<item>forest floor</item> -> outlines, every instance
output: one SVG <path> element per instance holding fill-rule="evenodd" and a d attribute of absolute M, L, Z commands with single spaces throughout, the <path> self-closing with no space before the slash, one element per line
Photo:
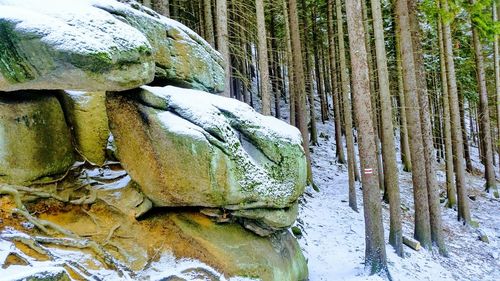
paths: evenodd
<path fill-rule="evenodd" d="M 356 184 L 359 213 L 353 211 L 348 205 L 348 183 L 346 166 L 336 162 L 335 153 L 335 145 L 333 125 L 331 121 L 324 124 L 318 123 L 318 134 L 324 135 L 319 140 L 319 145 L 313 148 L 312 159 L 314 179 L 320 189 L 319 193 L 309 188 L 304 196 L 297 225 L 303 229 L 303 236 L 299 240 L 309 264 L 310 281 L 331 280 L 385 280 L 378 276 L 369 276 L 364 270 L 364 222 L 362 200 L 362 193 L 359 182 Z M 447 258 L 439 255 L 436 249 L 415 251 L 408 247 L 404 247 L 405 254 L 403 259 L 397 256 L 390 245 L 386 245 L 389 269 L 394 280 L 500 280 L 500 201 L 483 191 L 484 181 L 481 176 L 467 175 L 466 179 L 469 196 L 475 195 L 475 200 L 469 200 L 473 220 L 480 224 L 478 228 L 463 225 L 456 220 L 456 210 L 443 208 L 443 226 L 449 254 Z M 413 198 L 411 184 L 411 173 L 403 172 L 400 167 L 400 184 L 404 235 L 412 238 L 413 228 Z M 389 206 L 383 203 L 383 211 L 386 241 L 388 240 L 389 226 Z M 442 190 L 445 182 L 444 167 L 439 166 L 438 180 Z M 488 236 L 489 244 L 479 240 L 480 232 Z M 473 157 L 477 160 L 477 151 L 472 150 Z M 480 164 L 475 161 L 475 167 L 479 168 Z"/>

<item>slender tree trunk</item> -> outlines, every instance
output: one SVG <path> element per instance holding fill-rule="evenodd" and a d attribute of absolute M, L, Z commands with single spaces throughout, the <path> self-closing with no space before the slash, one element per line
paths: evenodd
<path fill-rule="evenodd" d="M 396 252 L 399 256 L 403 256 L 402 229 L 400 207 L 400 195 L 398 181 L 398 170 L 396 162 L 394 131 L 392 120 L 392 109 L 388 68 L 387 63 L 383 23 L 380 0 L 371 0 L 375 46 L 379 87 L 381 109 L 382 137 L 382 147 L 383 161 L 385 176 L 385 185 L 390 205 L 390 227 L 389 242 L 394 248 Z"/>
<path fill-rule="evenodd" d="M 446 185 L 447 195 L 448 201 L 446 205 L 449 208 L 453 208 L 456 204 L 456 188 L 454 182 L 453 162 L 452 145 L 452 140 L 450 122 L 450 113 L 449 98 L 448 89 L 446 73 L 447 72 L 446 67 L 445 54 L 443 38 L 443 29 L 441 16 L 438 21 L 438 31 L 439 37 L 440 55 L 441 79 L 443 110 L 443 118 L 445 138 L 445 153 L 446 175 Z"/>
<path fill-rule="evenodd" d="M 409 15 L 408 12 L 407 0 L 396 0 L 396 15 L 397 29 L 400 35 L 400 41 L 406 105 L 407 111 L 408 131 L 413 172 L 412 176 L 413 184 L 415 211 L 415 227 L 414 236 L 421 244 L 425 248 L 430 249 L 432 244 L 431 237 L 427 185 L 425 162 L 420 160 L 424 154 L 424 150 L 422 138 L 422 131 L 420 117 L 416 75 Z"/>
<path fill-rule="evenodd" d="M 297 6 L 296 0 L 289 0 L 290 31 L 292 46 L 293 61 L 294 69 L 295 83 L 297 90 L 297 103 L 298 127 L 302 134 L 303 140 L 303 145 L 308 164 L 308 181 L 312 184 L 312 175 L 309 146 L 309 136 L 307 124 L 306 112 L 305 108 L 306 104 L 304 76 L 302 54 L 299 30 L 299 24 Z"/>
<path fill-rule="evenodd" d="M 267 36 L 265 22 L 264 5 L 263 0 L 255 0 L 256 11 L 257 31 L 258 47 L 259 67 L 261 87 L 262 107 L 262 114 L 267 115 L 271 115 L 271 95 L 269 87 L 270 86 L 269 71 L 269 67 L 267 41 Z"/>
<path fill-rule="evenodd" d="M 321 63 L 322 59 L 319 54 L 319 45 L 322 44 L 319 40 L 318 35 L 317 24 L 316 20 L 317 16 L 316 5 L 312 5 L 311 12 L 312 40 L 313 49 L 314 65 L 314 69 L 316 81 L 316 85 L 317 93 L 320 99 L 321 120 L 323 124 L 328 118 L 327 105 L 324 96 L 324 90 L 322 84 Z"/>
<path fill-rule="evenodd" d="M 212 7 L 211 0 L 203 0 L 204 8 L 204 20 L 205 34 L 205 38 L 207 41 L 211 46 L 215 46 L 214 30 L 213 25 Z"/>
<path fill-rule="evenodd" d="M 447 80 L 450 100 L 451 126 L 452 133 L 455 176 L 455 180 L 457 192 L 458 212 L 458 220 L 462 220 L 466 223 L 470 225 L 471 219 L 466 188 L 465 185 L 465 176 L 463 156 L 463 144 L 461 134 L 462 127 L 460 121 L 458 94 L 456 79 L 455 66 L 453 58 L 452 41 L 450 24 L 444 21 L 443 26 L 444 31 L 443 36 L 444 41 L 447 76 Z M 440 0 L 443 8 L 446 12 L 449 12 L 448 0 Z"/>
<path fill-rule="evenodd" d="M 310 41 L 309 30 L 309 24 L 308 9 L 306 1 L 302 0 L 301 5 L 302 10 L 301 17 L 302 28 L 304 36 L 303 37 L 302 45 L 304 49 L 304 57 L 305 65 L 304 65 L 306 74 L 305 79 L 306 89 L 309 107 L 309 113 L 310 117 L 309 121 L 310 129 L 310 137 L 311 145 L 316 146 L 318 143 L 318 138 L 316 122 L 316 114 L 314 98 L 314 80 L 312 72 L 313 66 L 313 61 L 311 58 L 309 46 Z"/>
<path fill-rule="evenodd" d="M 169 7 L 169 0 L 152 0 L 150 1 L 151 5 L 151 8 L 155 11 L 164 16 L 168 17 L 170 16 Z M 211 19 L 212 19 L 212 17 L 208 18 Z"/>
<path fill-rule="evenodd" d="M 480 120 L 481 122 L 481 127 L 483 131 L 485 170 L 486 188 L 484 189 L 488 192 L 493 191 L 495 197 L 499 198 L 500 196 L 497 189 L 496 183 L 496 179 L 493 162 L 493 148 L 491 136 L 491 129 L 488 102 L 488 97 L 484 61 L 482 51 L 482 46 L 477 29 L 472 23 L 472 40 L 475 56 L 476 68 L 481 116 Z M 472 5 L 477 1 L 474 0 L 469 0 Z"/>
<path fill-rule="evenodd" d="M 471 157 L 470 153 L 469 142 L 467 135 L 465 113 L 465 102 L 464 97 L 460 89 L 458 93 L 459 101 L 460 119 L 462 131 L 460 132 L 462 133 L 463 145 L 464 156 L 466 165 L 466 171 L 470 173 L 473 173 L 473 169 Z M 471 111 L 470 102 L 469 105 L 469 115 L 471 115 Z"/>
<path fill-rule="evenodd" d="M 294 83 L 294 79 L 293 66 L 294 66 L 292 52 L 292 47 L 290 35 L 289 18 L 287 0 L 282 0 L 282 5 L 285 27 L 286 51 L 287 67 L 287 71 L 289 99 L 290 115 L 289 120 L 291 125 L 296 126 L 296 114 L 295 110 L 296 106 L 296 98 L 295 100 L 296 95 Z"/>
<path fill-rule="evenodd" d="M 221 54 L 226 64 L 224 68 L 225 74 L 225 87 L 224 92 L 221 94 L 226 97 L 230 97 L 231 95 L 230 89 L 231 85 L 231 64 L 229 46 L 228 22 L 227 13 L 227 0 L 216 0 L 216 18 L 217 40 L 217 49 Z"/>
<path fill-rule="evenodd" d="M 497 144 L 496 146 L 499 159 L 498 162 L 500 168 L 500 55 L 499 40 L 498 35 L 494 35 L 494 56 L 495 78 L 495 95 L 496 99 L 497 127 Z M 493 21 L 496 23 L 498 20 L 498 13 L 496 5 L 496 1 L 492 1 L 492 7 Z"/>
<path fill-rule="evenodd" d="M 339 46 L 340 68 L 342 88 L 344 112 L 344 124 L 346 132 L 345 137 L 346 137 L 347 151 L 349 187 L 349 205 L 353 210 L 357 211 L 356 193 L 355 186 L 355 173 L 356 165 L 354 155 L 354 148 L 351 107 L 350 98 L 349 76 L 347 67 L 346 58 L 344 37 L 343 22 L 342 5 L 340 0 L 336 0 L 337 29 Z"/>
<path fill-rule="evenodd" d="M 346 2 L 346 10 L 349 36 L 353 82 L 355 110 L 359 133 L 359 150 L 361 166 L 363 171 L 362 175 L 366 246 L 365 255 L 365 267 L 370 269 L 371 274 L 382 272 L 389 274 L 387 267 L 381 204 L 379 197 L 379 187 L 377 175 L 377 156 L 375 152 L 376 145 L 374 136 L 375 134 L 372 119 L 372 108 L 370 98 L 370 79 L 368 71 L 367 52 L 365 45 L 365 37 L 362 19 L 359 15 L 362 9 L 360 0 L 350 0 Z"/>
<path fill-rule="evenodd" d="M 334 0 L 328 0 L 328 28 L 329 50 L 329 58 L 331 70 L 331 75 L 332 95 L 334 106 L 334 116 L 336 148 L 336 155 L 339 163 L 346 163 L 344 154 L 341 127 L 340 102 L 338 95 L 337 76 L 335 43 L 334 34 L 334 24 L 333 13 Z"/>
<path fill-rule="evenodd" d="M 439 188 L 436 177 L 436 174 L 432 128 L 428 93 L 427 86 L 426 76 L 421 43 L 420 39 L 421 37 L 417 16 L 418 7 L 416 0 L 409 0 L 409 10 L 410 22 L 413 38 L 414 57 L 417 82 L 417 90 L 420 108 L 420 115 L 422 126 L 422 135 L 424 151 L 425 167 L 426 172 L 428 200 L 432 241 L 438 246 L 439 252 L 443 255 L 447 255 L 447 252 L 443 237 L 441 212 L 439 194 Z"/>
<path fill-rule="evenodd" d="M 399 112 L 400 116 L 400 131 L 401 159 L 403 166 L 403 170 L 407 172 L 411 172 L 412 168 L 411 163 L 411 157 L 407 123 L 406 104 L 404 92 L 404 83 L 402 65 L 400 40 L 400 36 L 396 31 L 396 53 L 398 88 L 398 97 L 400 108 Z"/>
<path fill-rule="evenodd" d="M 370 78 L 370 83 L 371 101 L 373 108 L 373 120 L 375 135 L 376 150 L 377 158 L 377 165 L 379 173 L 379 187 L 383 192 L 385 189 L 385 182 L 384 177 L 385 171 L 383 167 L 380 140 L 379 136 L 381 136 L 381 131 L 379 123 L 379 114 L 378 97 L 375 85 L 375 76 L 374 65 L 371 47 L 371 29 L 369 24 L 368 11 L 366 1 L 362 1 L 362 14 L 364 26 L 365 34 L 365 44 L 367 52 L 367 59 Z"/>

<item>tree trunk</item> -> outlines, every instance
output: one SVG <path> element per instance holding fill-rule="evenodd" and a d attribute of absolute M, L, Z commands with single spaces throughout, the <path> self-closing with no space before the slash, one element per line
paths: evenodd
<path fill-rule="evenodd" d="M 354 148 L 351 107 L 350 98 L 349 76 L 346 61 L 345 45 L 344 38 L 342 5 L 340 0 L 336 0 L 336 8 L 338 41 L 339 45 L 340 68 L 343 98 L 344 116 L 344 124 L 346 132 L 345 137 L 346 137 L 347 151 L 348 169 L 349 191 L 349 205 L 353 210 L 357 211 L 356 193 L 355 186 L 355 173 L 356 165 L 354 155 Z"/>
<path fill-rule="evenodd" d="M 442 228 L 442 221 L 439 194 L 439 187 L 437 182 L 436 175 L 432 127 L 428 94 L 425 68 L 421 43 L 420 38 L 421 38 L 420 29 L 417 17 L 418 6 L 416 0 L 409 0 L 409 12 L 414 52 L 415 72 L 417 80 L 417 93 L 419 102 L 423 144 L 427 185 L 428 201 L 432 241 L 438 246 L 440 254 L 447 256 L 447 252 L 443 237 Z"/>
<path fill-rule="evenodd" d="M 268 53 L 267 46 L 267 36 L 265 22 L 264 5 L 263 0 L 255 0 L 256 11 L 257 31 L 259 64 L 260 80 L 262 103 L 262 114 L 267 115 L 271 115 L 271 96 L 269 86 L 270 86 L 269 71 Z"/>
<path fill-rule="evenodd" d="M 296 0 L 289 0 L 290 27 L 290 31 L 292 46 L 293 61 L 295 81 L 295 86 L 297 90 L 297 107 L 298 111 L 296 113 L 298 117 L 298 127 L 302 134 L 303 140 L 303 145 L 307 160 L 308 165 L 308 179 L 309 183 L 312 183 L 312 173 L 309 146 L 309 136 L 307 124 L 306 112 L 305 108 L 306 104 L 304 76 L 303 65 L 300 36 L 299 31 L 299 26 L 297 6 Z"/>
<path fill-rule="evenodd" d="M 484 61 L 482 51 L 482 46 L 477 29 L 472 23 L 472 40 L 475 56 L 477 79 L 480 104 L 480 115 L 481 127 L 483 131 L 485 170 L 486 188 L 484 189 L 488 192 L 493 191 L 495 197 L 498 198 L 500 197 L 497 190 L 495 173 L 493 165 L 493 149 L 491 136 L 490 115 L 489 116 L 488 97 Z M 472 5 L 477 1 L 474 0 L 469 0 Z"/>
<path fill-rule="evenodd" d="M 447 80 L 450 100 L 451 126 L 452 133 L 454 162 L 455 176 L 455 180 L 457 192 L 458 210 L 458 220 L 463 220 L 465 223 L 470 224 L 471 220 L 470 212 L 468 202 L 468 198 L 466 193 L 463 157 L 463 144 L 461 134 L 462 127 L 460 121 L 458 94 L 456 79 L 455 66 L 453 58 L 452 41 L 450 24 L 444 21 L 443 25 L 444 35 L 443 37 L 444 41 L 447 76 Z M 443 8 L 446 12 L 449 12 L 448 0 L 440 0 Z"/>
<path fill-rule="evenodd" d="M 224 60 L 226 64 L 224 68 L 225 74 L 225 87 L 224 92 L 221 94 L 226 97 L 231 97 L 231 90 L 230 92 L 231 85 L 231 64 L 229 46 L 228 24 L 227 11 L 227 0 L 216 0 L 216 18 L 217 40 L 217 48 Z"/>
<path fill-rule="evenodd" d="M 444 45 L 443 38 L 443 32 L 442 19 L 443 18 L 439 17 L 438 24 L 438 33 L 439 37 L 441 78 L 442 95 L 443 111 L 443 118 L 445 138 L 445 154 L 446 176 L 446 185 L 447 195 L 448 201 L 446 205 L 449 208 L 453 208 L 456 204 L 456 188 L 454 182 L 453 162 L 452 145 L 452 141 L 450 123 L 450 114 L 449 97 L 446 73 L 446 66 Z"/>
<path fill-rule="evenodd" d="M 420 117 L 416 75 L 411 32 L 409 16 L 408 11 L 407 0 L 396 0 L 396 13 L 397 31 L 400 35 L 401 53 L 405 94 L 405 98 L 407 111 L 408 130 L 413 173 L 412 172 L 415 212 L 415 226 L 414 237 L 421 243 L 424 248 L 431 249 L 431 237 L 428 198 L 425 162 L 421 160 L 424 150 L 422 138 L 422 131 Z"/>
<path fill-rule="evenodd" d="M 309 47 L 310 40 L 309 36 L 308 9 L 306 1 L 302 0 L 301 3 L 302 12 L 301 17 L 302 21 L 302 28 L 304 36 L 302 42 L 304 50 L 305 70 L 306 73 L 305 80 L 306 89 L 309 107 L 309 113 L 310 117 L 309 121 L 310 129 L 310 141 L 313 146 L 318 145 L 318 138 L 316 122 L 316 114 L 314 98 L 314 89 L 313 80 L 314 82 L 312 71 L 313 67 Z"/>
<path fill-rule="evenodd" d="M 290 35 L 289 18 L 289 14 L 288 9 L 287 0 L 282 0 L 282 5 L 284 18 L 285 28 L 286 50 L 287 68 L 288 80 L 288 84 L 290 115 L 289 120 L 291 125 L 296 126 L 296 114 L 295 110 L 296 106 L 296 93 L 294 83 L 294 67 L 292 52 L 292 47 Z"/>
<path fill-rule="evenodd" d="M 394 131 L 392 120 L 392 109 L 388 69 L 385 45 L 383 22 L 380 0 L 371 0 L 371 3 L 376 52 L 378 81 L 379 83 L 379 90 L 381 109 L 382 141 L 382 149 L 385 178 L 385 185 L 390 205 L 390 227 L 389 242 L 394 248 L 396 252 L 399 256 L 403 256 L 402 237 L 402 232 L 400 204 L 400 197 L 398 179 L 398 170 L 396 162 Z"/>
<path fill-rule="evenodd" d="M 494 57 L 495 79 L 495 92 L 496 102 L 497 124 L 497 146 L 496 146 L 499 159 L 498 162 L 500 168 L 500 55 L 499 40 L 498 35 L 494 35 Z M 496 1 L 492 1 L 492 7 L 493 21 L 496 23 L 498 20 L 498 13 L 496 5 Z"/>
<path fill-rule="evenodd" d="M 214 31 L 213 24 L 212 7 L 211 0 L 203 0 L 204 8 L 204 16 L 205 38 L 207 41 L 211 46 L 215 46 Z"/>
<path fill-rule="evenodd" d="M 317 93 L 320 99 L 321 119 L 322 123 L 328 120 L 328 116 L 327 103 L 324 97 L 324 89 L 322 85 L 321 63 L 322 59 L 320 56 L 319 47 L 317 47 L 323 43 L 319 41 L 318 35 L 317 24 L 316 20 L 317 16 L 316 5 L 312 5 L 311 11 L 312 39 L 313 48 L 314 66 Z"/>
<path fill-rule="evenodd" d="M 381 136 L 381 132 L 378 105 L 378 97 L 375 85 L 375 81 L 374 66 L 371 45 L 371 32 L 369 23 L 368 12 L 366 1 L 362 1 L 362 14 L 365 33 L 365 43 L 367 54 L 367 60 L 369 72 L 370 80 L 370 84 L 371 100 L 373 111 L 373 120 L 375 135 L 376 150 L 377 158 L 377 165 L 379 173 L 379 187 L 383 192 L 385 189 L 385 183 L 384 176 L 385 172 L 383 167 L 381 149 L 380 140 L 379 136 Z"/>
<path fill-rule="evenodd" d="M 371 274 L 382 272 L 388 273 L 387 267 L 381 204 L 379 197 L 379 187 L 377 175 L 377 162 L 375 135 L 372 117 L 372 109 L 370 97 L 370 79 L 368 71 L 367 52 L 365 45 L 365 37 L 362 19 L 359 15 L 362 9 L 360 0 L 350 0 L 346 2 L 346 10 L 349 36 L 354 97 L 355 111 L 358 126 L 359 136 L 359 151 L 362 170 L 363 198 L 364 207 L 366 248 L 365 253 L 365 267 L 370 269 Z"/>
<path fill-rule="evenodd" d="M 151 7 L 153 10 L 166 17 L 168 17 L 170 16 L 169 7 L 169 0 L 151 0 L 150 3 L 151 3 Z M 211 17 L 207 19 L 212 19 L 212 17 Z"/>
<path fill-rule="evenodd" d="M 466 166 L 466 171 L 470 173 L 473 173 L 473 169 L 471 157 L 470 153 L 469 142 L 467 135 L 465 115 L 465 102 L 464 97 L 461 91 L 459 90 L 458 90 L 460 118 L 461 126 L 462 129 L 461 134 L 462 132 L 463 146 L 464 155 Z M 469 117 L 472 113 L 471 109 L 470 102 L 469 103 Z"/>
<path fill-rule="evenodd" d="M 329 50 L 329 58 L 331 70 L 331 76 L 332 94 L 334 109 L 334 116 L 336 148 L 336 154 L 338 162 L 343 164 L 346 163 L 344 154 L 341 127 L 340 102 L 337 83 L 336 51 L 335 49 L 334 26 L 333 12 L 334 0 L 328 0 L 328 28 Z"/>
<path fill-rule="evenodd" d="M 399 111 L 400 117 L 400 137 L 401 155 L 401 159 L 403 166 L 403 170 L 406 172 L 412 172 L 410 147 L 408 133 L 406 107 L 406 103 L 404 93 L 404 87 L 403 72 L 402 67 L 400 39 L 400 35 L 396 32 L 395 36 L 396 38 L 396 56 L 397 68 L 398 90 Z"/>

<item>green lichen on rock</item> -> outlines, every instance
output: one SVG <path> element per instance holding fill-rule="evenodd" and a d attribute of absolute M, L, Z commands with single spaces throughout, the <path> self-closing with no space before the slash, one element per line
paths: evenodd
<path fill-rule="evenodd" d="M 175 214 L 170 217 L 186 236 L 192 239 L 202 247 L 201 251 L 206 251 L 215 259 L 214 263 L 222 265 L 220 269 L 229 276 L 235 276 L 255 278 L 265 281 L 298 281 L 307 280 L 308 276 L 307 263 L 297 242 L 290 233 L 286 231 L 273 234 L 269 237 L 260 237 L 248 231 L 236 224 L 217 224 L 199 215 L 191 214 Z"/>
<path fill-rule="evenodd" d="M 291 206 L 303 192 L 306 184 L 306 163 L 299 131 L 281 121 L 261 116 L 244 103 L 198 91 L 170 87 L 158 88 L 143 86 L 141 90 L 109 95 L 107 99 L 108 113 L 120 160 L 133 179 L 139 184 L 146 195 L 158 206 L 189 206 L 222 207 L 231 210 L 262 208 L 286 208 Z M 130 138 L 130 131 L 134 132 L 135 139 Z M 265 147 L 277 147 L 273 151 Z"/>
<path fill-rule="evenodd" d="M 142 32 L 148 39 L 152 47 L 156 66 L 155 85 L 174 85 L 182 87 L 198 89 L 210 92 L 222 92 L 224 88 L 224 63 L 221 56 L 207 42 L 194 32 L 185 26 L 175 21 L 162 16 L 152 10 L 139 5 L 134 1 L 121 0 L 125 4 L 95 3 L 94 6 L 102 9 L 113 15 L 118 19 Z"/>
<path fill-rule="evenodd" d="M 64 173 L 74 162 L 73 149 L 69 130 L 60 104 L 54 94 L 49 92 L 40 93 L 26 92 L 17 92 L 12 94 L 0 96 L 0 181 L 11 183 L 22 183 L 31 181 L 41 177 Z"/>
<path fill-rule="evenodd" d="M 154 77 L 154 68 L 153 51 L 146 37 L 134 28 L 125 24 L 99 9 L 91 6 L 89 2 L 81 1 L 64 3 L 56 0 L 50 0 L 43 3 L 33 0 L 22 1 L 0 0 L 0 91 L 12 91 L 30 89 L 67 89 L 93 91 L 98 90 L 124 90 L 137 87 L 152 81 Z"/>
<path fill-rule="evenodd" d="M 105 92 L 84 92 L 66 91 L 61 93 L 61 99 L 67 120 L 71 126 L 73 133 L 74 141 L 77 151 L 88 161 L 99 166 L 103 165 L 106 159 L 106 150 L 110 133 L 108 125 L 108 121 L 105 104 Z"/>

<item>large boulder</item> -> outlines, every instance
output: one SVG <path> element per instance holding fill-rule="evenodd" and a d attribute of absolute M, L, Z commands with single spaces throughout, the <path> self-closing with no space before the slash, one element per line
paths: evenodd
<path fill-rule="evenodd" d="M 243 276 L 265 281 L 298 281 L 307 280 L 308 276 L 307 262 L 295 238 L 287 231 L 274 234 L 265 238 L 256 236 L 235 224 L 217 224 L 202 216 L 188 213 L 171 214 L 170 218 L 188 239 L 197 244 L 199 252 L 206 252 L 222 271 L 230 276 Z"/>
<path fill-rule="evenodd" d="M 224 88 L 224 63 L 222 57 L 201 37 L 190 29 L 178 22 L 162 16 L 152 10 L 140 5 L 136 1 L 126 0 L 119 0 L 123 5 L 111 0 L 92 0 L 93 5 L 106 11 L 113 15 L 118 19 L 142 32 L 148 39 L 153 49 L 153 53 L 156 64 L 156 85 L 172 85 L 203 90 L 210 92 L 222 92 Z"/>
<path fill-rule="evenodd" d="M 224 80 L 223 59 L 205 40 L 184 25 L 160 15 L 134 1 L 92 0 L 61 1 L 57 0 L 39 1 L 35 0 L 0 0 L 0 91 L 11 91 L 25 89 L 52 89 L 92 91 L 119 91 L 134 88 L 154 81 L 158 85 L 170 84 L 220 93 L 224 88 Z"/>
<path fill-rule="evenodd" d="M 77 151 L 88 161 L 97 165 L 102 166 L 106 159 L 106 150 L 110 133 L 108 125 L 108 121 L 105 104 L 105 92 L 90 92 L 64 91 L 62 95 L 62 101 L 64 110 L 68 121 L 71 126 Z"/>
<path fill-rule="evenodd" d="M 73 150 L 70 133 L 60 104 L 54 93 L 46 92 L 41 93 L 23 92 L 17 92 L 13 95 L 0 95 L 0 182 L 21 183 L 31 181 L 43 177 L 65 172 L 74 162 Z"/>
<path fill-rule="evenodd" d="M 76 1 L 0 0 L 0 91 L 9 91 L 29 89 L 67 89 L 92 91 L 97 90 L 121 90 L 133 88 L 151 82 L 154 77 L 155 68 L 152 48 L 147 38 L 137 29 L 115 18 L 112 14 L 92 6 L 90 2 L 85 0 Z"/>
<path fill-rule="evenodd" d="M 306 160 L 301 144 L 302 139 L 299 130 L 275 118 L 260 115 L 247 105 L 236 100 L 213 95 L 200 91 L 183 89 L 170 86 L 162 88 L 144 86 L 139 89 L 124 93 L 108 94 L 106 103 L 111 130 L 115 138 L 119 157 L 124 167 L 155 206 L 189 206 L 222 207 L 229 210 L 264 208 L 278 209 L 290 207 L 303 192 L 306 184 Z"/>

